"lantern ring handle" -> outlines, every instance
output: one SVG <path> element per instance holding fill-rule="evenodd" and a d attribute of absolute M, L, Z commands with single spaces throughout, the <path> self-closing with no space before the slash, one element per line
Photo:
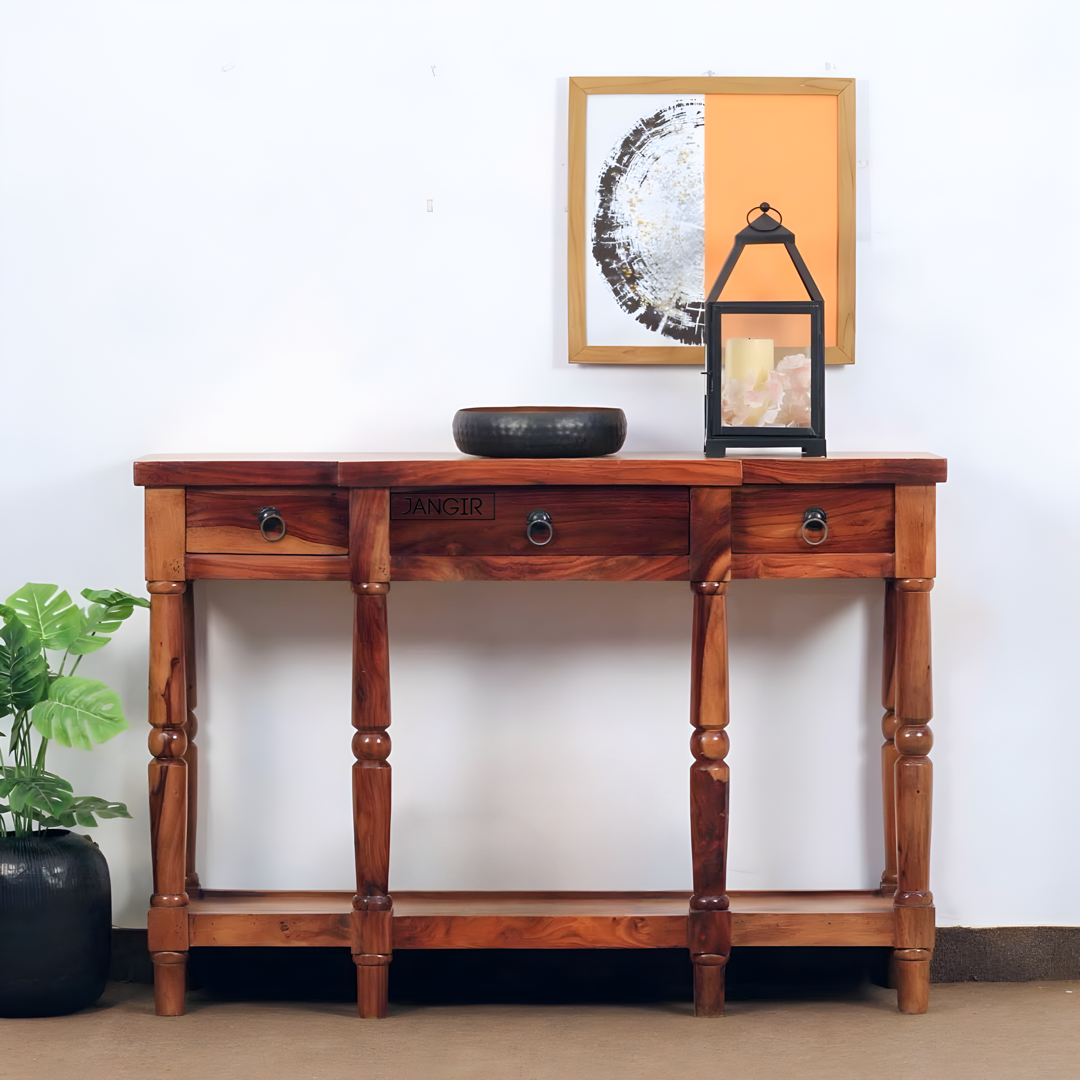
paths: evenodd
<path fill-rule="evenodd" d="M 776 208 L 765 202 L 764 202 L 747 211 L 746 218 L 747 224 L 750 225 L 750 215 L 756 211 L 760 211 L 763 216 L 769 211 L 776 213 L 779 217 L 779 221 L 776 222 L 776 226 L 782 225 L 782 213 Z"/>

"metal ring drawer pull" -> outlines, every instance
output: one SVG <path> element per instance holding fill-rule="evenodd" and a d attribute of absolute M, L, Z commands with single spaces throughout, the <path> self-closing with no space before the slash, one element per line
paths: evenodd
<path fill-rule="evenodd" d="M 820 507 L 809 507 L 804 513 L 801 531 L 802 539 L 811 546 L 817 546 L 825 542 L 828 537 L 827 513 Z M 820 532 L 820 538 L 812 539 L 807 533 L 808 529 L 816 535 Z"/>
<path fill-rule="evenodd" d="M 278 542 L 286 536 L 287 528 L 284 518 L 275 507 L 267 506 L 259 510 L 257 514 L 260 534 L 266 542 Z M 267 532 L 268 526 L 276 532 L 272 535 Z M 280 532 L 275 531 L 279 528 Z"/>
<path fill-rule="evenodd" d="M 554 533 L 551 515 L 547 511 L 539 509 L 530 512 L 527 517 L 526 536 L 530 543 L 539 546 L 544 546 L 550 543 L 553 538 Z M 541 534 L 546 530 L 546 538 L 539 540 L 535 534 L 538 530 Z"/>

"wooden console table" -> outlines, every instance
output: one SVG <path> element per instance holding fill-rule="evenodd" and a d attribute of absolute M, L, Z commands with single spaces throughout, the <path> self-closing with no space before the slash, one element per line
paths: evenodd
<path fill-rule="evenodd" d="M 946 461 L 932 455 L 838 455 L 808 459 L 753 457 L 713 459 L 687 452 L 553 460 L 483 459 L 452 455 L 366 455 L 153 457 L 135 463 L 135 483 L 146 488 L 146 574 L 151 600 L 149 780 L 154 887 L 148 921 L 158 1014 L 184 1012 L 186 960 L 190 946 L 349 946 L 357 965 L 359 1014 L 386 1016 L 388 967 L 394 948 L 688 948 L 693 959 L 696 1013 L 714 1017 L 724 1010 L 724 968 L 732 945 L 890 945 L 900 1010 L 925 1012 L 935 923 L 929 880 L 931 777 L 930 593 L 935 573 L 935 485 L 946 479 Z M 685 580 L 694 594 L 690 790 L 693 893 L 389 892 L 390 714 L 386 603 L 392 580 Z M 195 871 L 197 756 L 190 582 L 202 579 L 348 580 L 354 592 L 352 752 L 356 892 L 235 892 L 203 889 Z M 882 764 L 886 865 L 879 890 L 726 893 L 728 707 L 726 592 L 731 578 L 816 578 L 884 578 L 886 589 Z"/>

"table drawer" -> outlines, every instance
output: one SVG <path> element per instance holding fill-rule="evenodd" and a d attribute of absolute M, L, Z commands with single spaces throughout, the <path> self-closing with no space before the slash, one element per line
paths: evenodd
<path fill-rule="evenodd" d="M 391 492 L 390 549 L 392 555 L 680 555 L 689 551 L 689 489 L 680 487 L 535 487 L 521 488 L 442 489 L 438 490 L 396 489 Z M 551 517 L 551 533 L 548 543 L 532 543 L 527 535 L 529 514 L 544 510 Z M 545 540 L 547 530 L 542 525 L 532 528 L 535 539 Z"/>
<path fill-rule="evenodd" d="M 732 495 L 732 552 L 737 553 L 869 553 L 892 552 L 894 547 L 894 500 L 892 486 L 865 487 L 802 485 L 754 485 L 734 489 Z M 823 543 L 811 544 L 802 535 L 805 512 L 815 506 L 825 511 L 828 534 Z M 816 533 L 808 528 L 807 534 L 814 540 Z"/>
<path fill-rule="evenodd" d="M 188 488 L 186 495 L 186 550 L 193 553 L 283 555 L 347 555 L 349 490 L 334 488 Z M 259 514 L 265 508 L 274 508 L 285 525 L 284 536 L 277 521 L 267 520 L 265 537 L 260 530 Z"/>

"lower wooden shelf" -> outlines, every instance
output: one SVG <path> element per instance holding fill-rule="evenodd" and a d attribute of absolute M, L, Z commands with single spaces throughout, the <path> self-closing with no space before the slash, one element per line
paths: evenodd
<path fill-rule="evenodd" d="M 687 948 L 686 928 L 689 894 L 682 892 L 402 892 L 393 894 L 393 948 Z M 877 891 L 731 892 L 733 946 L 892 946 L 895 934 L 892 900 Z M 207 890 L 188 907 L 190 946 L 351 946 L 351 892 L 263 892 Z"/>

